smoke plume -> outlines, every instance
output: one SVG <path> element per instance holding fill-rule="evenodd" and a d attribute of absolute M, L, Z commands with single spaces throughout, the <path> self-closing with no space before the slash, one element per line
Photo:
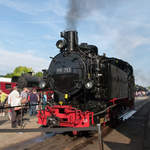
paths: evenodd
<path fill-rule="evenodd" d="M 66 21 L 67 25 L 66 25 L 67 27 L 65 28 L 70 29 L 77 29 L 77 26 L 80 20 L 81 22 L 82 20 L 90 15 L 95 11 L 103 10 L 107 10 L 111 7 L 109 6 L 115 5 L 117 0 L 115 0 L 115 3 L 114 0 L 68 0 L 68 9 L 69 7 L 66 17 Z"/>

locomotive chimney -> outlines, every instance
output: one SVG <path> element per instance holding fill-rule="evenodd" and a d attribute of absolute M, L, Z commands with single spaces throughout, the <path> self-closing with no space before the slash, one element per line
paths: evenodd
<path fill-rule="evenodd" d="M 78 32 L 76 31 L 67 31 L 65 32 L 61 32 L 61 37 L 65 38 L 65 39 L 67 43 L 67 50 L 71 52 L 72 51 L 77 50 L 78 44 Z"/>

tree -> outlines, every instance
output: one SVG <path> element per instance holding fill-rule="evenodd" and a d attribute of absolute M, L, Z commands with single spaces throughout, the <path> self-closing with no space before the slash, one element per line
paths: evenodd
<path fill-rule="evenodd" d="M 5 75 L 5 77 L 9 77 L 12 78 L 14 76 L 20 76 L 24 73 L 31 72 L 33 72 L 33 70 L 34 69 L 23 66 L 19 66 L 14 69 L 13 73 L 9 73 Z"/>
<path fill-rule="evenodd" d="M 33 72 L 33 69 L 32 68 L 28 68 L 24 66 L 18 66 L 20 67 L 16 67 L 13 72 L 13 75 L 16 76 L 20 76 L 24 73 L 31 72 Z"/>
<path fill-rule="evenodd" d="M 13 74 L 11 73 L 9 73 L 4 76 L 4 77 L 11 78 L 13 77 Z"/>
<path fill-rule="evenodd" d="M 43 77 L 43 73 L 42 72 L 38 72 L 34 75 L 38 77 Z"/>

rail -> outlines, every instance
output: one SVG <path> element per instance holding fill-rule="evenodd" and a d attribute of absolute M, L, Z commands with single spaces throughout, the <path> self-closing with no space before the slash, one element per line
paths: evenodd
<path fill-rule="evenodd" d="M 28 128 L 12 129 L 0 129 L 0 133 L 9 133 L 24 132 L 44 132 L 42 133 L 47 132 L 61 133 L 65 132 L 72 132 L 76 131 L 74 132 L 83 131 L 97 131 L 98 133 L 98 140 L 99 150 L 104 150 L 103 145 L 103 141 L 101 131 L 101 124 L 97 124 L 97 126 L 86 127 L 82 128 Z M 1 106 L 0 109 L 8 109 L 16 107 L 29 107 L 32 105 L 25 105 L 23 104 L 19 106 L 12 106 L 14 107 L 10 106 Z M 40 105 L 38 104 L 32 104 L 35 105 Z M 106 111 L 105 109 L 104 111 Z"/>
<path fill-rule="evenodd" d="M 98 140 L 99 150 L 104 150 L 103 144 L 102 133 L 101 128 L 101 124 L 96 124 L 98 125 L 94 127 L 80 128 L 38 128 L 22 129 L 0 129 L 0 133 L 6 133 L 10 132 L 8 133 L 25 132 L 50 132 L 59 133 L 66 132 L 81 131 L 97 131 L 98 133 Z"/>

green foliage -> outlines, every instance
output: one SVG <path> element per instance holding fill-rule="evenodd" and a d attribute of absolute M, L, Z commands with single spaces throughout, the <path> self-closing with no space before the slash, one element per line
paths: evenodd
<path fill-rule="evenodd" d="M 13 74 L 11 73 L 9 73 L 4 76 L 5 77 L 12 78 L 13 76 Z"/>
<path fill-rule="evenodd" d="M 18 66 L 20 67 L 16 67 L 13 72 L 13 76 L 21 76 L 21 74 L 29 72 L 33 72 L 33 69 L 32 68 L 28 68 L 24 66 Z"/>
<path fill-rule="evenodd" d="M 12 78 L 14 76 L 20 76 L 24 73 L 31 72 L 33 72 L 33 70 L 34 69 L 23 66 L 19 66 L 17 67 L 16 67 L 12 73 L 9 73 L 4 76 L 7 77 L 11 77 Z"/>
<path fill-rule="evenodd" d="M 11 78 L 15 76 L 21 76 L 23 73 L 34 72 L 32 68 L 30 68 L 23 66 L 20 66 L 16 67 L 12 73 L 9 73 L 4 76 L 7 77 Z M 41 77 L 43 76 L 43 73 L 41 72 L 37 72 L 37 74 L 36 72 L 34 76 Z"/>
<path fill-rule="evenodd" d="M 34 75 L 38 77 L 43 77 L 43 73 L 42 72 L 38 72 Z"/>

